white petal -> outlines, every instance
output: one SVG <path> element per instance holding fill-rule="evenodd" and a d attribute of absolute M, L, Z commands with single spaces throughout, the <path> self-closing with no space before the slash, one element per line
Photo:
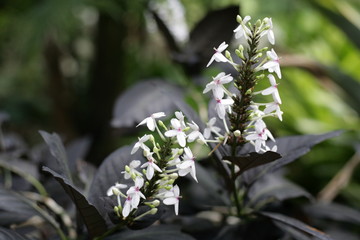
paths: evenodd
<path fill-rule="evenodd" d="M 174 197 L 169 197 L 171 198 L 167 198 L 163 200 L 163 203 L 166 205 L 173 205 L 177 203 L 178 201 L 178 199 Z"/>
<path fill-rule="evenodd" d="M 177 137 L 178 142 L 181 147 L 185 147 L 186 145 L 186 140 L 184 134 L 178 134 Z"/>
<path fill-rule="evenodd" d="M 136 127 L 137 127 L 146 123 L 148 119 L 149 118 L 145 118 L 144 120 L 139 123 Z"/>
<path fill-rule="evenodd" d="M 213 55 L 210 60 L 206 66 L 207 67 L 215 60 L 215 56 Z"/>
<path fill-rule="evenodd" d="M 154 118 L 158 118 L 166 116 L 164 112 L 156 112 L 158 113 L 153 113 L 152 116 Z"/>
<path fill-rule="evenodd" d="M 277 91 L 277 89 L 273 87 L 270 87 L 266 89 L 261 92 L 262 95 L 269 95 L 276 91 Z"/>
<path fill-rule="evenodd" d="M 149 120 L 148 118 L 147 125 L 148 129 L 152 131 L 156 130 L 155 129 L 155 125 L 156 123 L 154 119 L 150 118 Z"/>
<path fill-rule="evenodd" d="M 218 52 L 221 52 L 225 50 L 228 46 L 228 43 L 227 45 L 224 41 L 223 43 L 221 43 L 219 47 L 217 49 Z"/>
<path fill-rule="evenodd" d="M 165 136 L 168 137 L 173 137 L 177 135 L 178 135 L 178 131 L 176 130 L 169 130 L 165 132 Z"/>

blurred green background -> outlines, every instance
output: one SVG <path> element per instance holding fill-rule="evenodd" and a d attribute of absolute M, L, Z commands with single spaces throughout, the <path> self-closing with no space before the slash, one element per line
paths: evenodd
<path fill-rule="evenodd" d="M 67 141 L 87 134 L 94 139 L 93 147 L 89 154 L 89 160 L 97 164 L 112 150 L 117 147 L 126 134 L 120 131 L 115 134 L 110 125 L 114 104 L 116 97 L 141 80 L 151 78 L 162 78 L 191 89 L 188 97 L 193 105 L 196 101 L 193 96 L 201 95 L 202 89 L 194 84 L 194 77 L 172 59 L 172 55 L 149 10 L 157 11 L 172 32 L 179 46 L 185 45 L 190 31 L 208 12 L 232 5 L 240 6 L 241 16 L 251 15 L 253 20 L 267 16 L 272 18 L 276 40 L 275 48 L 281 59 L 283 78 L 279 81 L 282 100 L 283 122 L 271 120 L 268 127 L 277 137 L 301 134 L 314 134 L 341 129 L 346 130 L 343 135 L 318 146 L 300 160 L 290 165 L 287 175 L 316 196 L 356 153 L 355 147 L 360 138 L 360 2 L 356 0 L 258 0 L 246 1 L 224 0 L 109 0 L 105 1 L 89 0 L 5 0 L 0 2 L 0 110 L 8 113 L 11 117 L 4 130 L 18 132 L 30 145 L 41 141 L 38 129 L 60 132 Z M 352 167 L 353 173 L 344 174 L 352 180 L 335 196 L 338 200 L 360 209 L 360 168 Z M 199 71 L 201 76 L 209 78 L 216 70 L 202 67 Z"/>

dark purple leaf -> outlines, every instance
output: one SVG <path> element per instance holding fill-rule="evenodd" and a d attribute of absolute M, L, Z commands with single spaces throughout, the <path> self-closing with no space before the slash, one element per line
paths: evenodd
<path fill-rule="evenodd" d="M 84 160 L 87 153 L 89 149 L 91 142 L 89 138 L 87 137 L 82 137 L 84 138 L 79 138 L 74 140 L 70 142 L 66 145 L 66 152 L 70 171 L 73 173 L 78 172 L 78 166 L 79 160 Z"/>
<path fill-rule="evenodd" d="M 13 230 L 1 227 L 0 228 L 0 240 L 29 240 L 28 238 L 20 234 Z"/>
<path fill-rule="evenodd" d="M 339 135 L 343 131 L 335 131 L 319 135 L 305 135 L 285 137 L 276 139 L 276 143 L 278 147 L 277 151 L 282 157 L 276 161 L 272 163 L 252 169 L 248 171 L 241 175 L 244 183 L 248 184 L 252 183 L 267 173 L 274 172 L 279 169 L 285 165 L 290 163 L 309 152 L 311 147 L 325 140 Z M 249 150 L 253 148 L 252 144 L 247 144 L 240 150 L 239 154 L 246 154 Z M 267 142 L 270 147 L 274 146 L 272 142 Z"/>
<path fill-rule="evenodd" d="M 186 234 L 181 232 L 180 228 L 176 226 L 166 225 L 157 225 L 159 226 L 155 226 L 140 230 L 126 230 L 108 237 L 104 239 L 107 240 L 120 240 L 118 239 L 125 240 L 194 240 L 194 238 Z"/>
<path fill-rule="evenodd" d="M 104 203 L 103 199 L 106 195 L 107 190 L 117 182 L 124 184 L 132 184 L 132 179 L 124 180 L 124 174 L 120 173 L 125 170 L 125 165 L 127 165 L 133 160 L 141 160 L 145 158 L 142 155 L 141 151 L 139 151 L 133 155 L 130 154 L 132 146 L 125 146 L 118 149 L 109 155 L 103 162 L 98 169 L 94 177 L 93 181 L 89 190 L 89 199 L 100 211 L 103 217 L 107 219 L 107 223 L 111 222 L 108 217 L 108 213 L 104 207 L 105 203 Z"/>
<path fill-rule="evenodd" d="M 72 179 L 70 170 L 68 164 L 68 160 L 65 148 L 58 134 L 54 133 L 51 134 L 41 130 L 39 132 L 48 146 L 51 153 L 55 158 L 57 162 L 58 166 L 58 167 L 60 174 L 64 175 L 72 184 Z"/>
<path fill-rule="evenodd" d="M 270 219 L 275 223 L 285 224 L 286 226 L 294 228 L 310 235 L 311 236 L 315 237 L 322 240 L 331 240 L 332 238 L 323 232 L 317 229 L 307 225 L 304 223 L 298 220 L 281 214 L 268 212 L 259 212 L 259 214 Z M 282 228 L 286 231 L 288 229 Z"/>
<path fill-rule="evenodd" d="M 95 237 L 103 234 L 107 229 L 107 227 L 104 218 L 100 214 L 96 207 L 90 203 L 82 193 L 65 177 L 61 175 L 46 167 L 43 167 L 43 171 L 50 173 L 61 185 L 72 200 L 76 207 L 82 220 L 87 228 L 88 232 L 91 237 Z"/>
<path fill-rule="evenodd" d="M 249 208 L 250 207 L 254 208 L 257 204 L 261 202 L 265 202 L 268 200 L 276 200 L 281 201 L 292 198 L 300 197 L 304 196 L 310 199 L 312 198 L 311 194 L 309 193 L 299 186 L 289 181 L 283 177 L 279 174 L 267 174 L 262 178 L 255 182 L 250 188 L 247 195 Z"/>
<path fill-rule="evenodd" d="M 200 62 L 200 67 L 204 67 L 214 53 L 213 50 L 214 47 L 217 47 L 224 41 L 229 43 L 233 35 L 233 30 L 237 26 L 236 17 L 239 12 L 239 6 L 230 6 L 223 9 L 211 11 L 198 23 L 196 25 L 190 34 L 190 39 L 185 50 L 185 54 L 190 55 L 194 55 L 194 57 L 186 57 L 189 59 L 194 59 Z"/>
<path fill-rule="evenodd" d="M 274 223 L 278 228 L 283 230 L 286 233 L 294 238 L 294 239 L 299 240 L 312 240 L 314 239 L 307 234 L 297 229 L 292 227 L 293 226 L 287 226 L 289 225 L 279 222 L 274 222 Z M 286 237 L 285 239 L 287 239 Z"/>
<path fill-rule="evenodd" d="M 232 157 L 230 156 L 225 156 L 224 155 L 223 160 L 227 160 L 233 163 L 238 166 L 241 170 L 237 173 L 237 177 L 243 173 L 248 170 L 252 168 L 272 162 L 282 157 L 281 156 L 281 155 L 275 152 L 267 151 L 267 152 L 260 154 L 261 153 L 252 152 L 248 154 L 241 156 Z"/>
<path fill-rule="evenodd" d="M 10 222 L 10 224 L 14 224 L 23 222 L 30 218 L 31 217 L 38 215 L 38 212 L 27 203 L 26 202 L 22 200 L 22 196 L 12 191 L 5 189 L 2 187 L 0 187 L 0 202 L 1 222 L 5 224 L 5 223 L 11 221 L 9 220 L 14 220 L 14 222 Z"/>
<path fill-rule="evenodd" d="M 341 221 L 353 224 L 360 225 L 360 211 L 355 209 L 350 208 L 350 207 L 334 203 L 314 203 L 316 204 L 309 205 L 304 207 L 305 212 L 309 215 L 315 218 L 324 218 L 333 220 L 337 221 Z"/>
<path fill-rule="evenodd" d="M 172 115 L 177 109 L 175 103 L 183 101 L 183 89 L 180 87 L 161 80 L 149 80 L 140 82 L 133 86 L 131 88 L 117 98 L 113 112 L 113 118 L 110 124 L 114 127 L 131 127 L 137 124 L 147 117 L 156 112 L 164 112 L 168 115 Z"/>

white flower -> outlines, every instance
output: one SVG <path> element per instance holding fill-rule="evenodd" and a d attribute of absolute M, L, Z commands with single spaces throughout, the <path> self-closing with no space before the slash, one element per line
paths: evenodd
<path fill-rule="evenodd" d="M 146 123 L 147 126 L 149 130 L 154 131 L 156 126 L 156 121 L 155 119 L 166 116 L 164 112 L 156 112 L 158 113 L 154 113 L 150 115 L 150 116 L 146 118 L 142 121 L 135 127 L 137 127 Z"/>
<path fill-rule="evenodd" d="M 281 104 L 281 99 L 278 90 L 278 84 L 277 84 L 275 79 L 273 75 L 271 74 L 269 74 L 268 77 L 269 81 L 271 85 L 271 86 L 262 91 L 262 95 L 267 95 L 272 94 L 274 101 L 280 104 Z"/>
<path fill-rule="evenodd" d="M 172 120 L 171 118 L 171 124 L 173 129 L 166 131 L 165 134 L 166 137 L 175 137 L 176 135 L 178 143 L 181 147 L 185 147 L 186 143 L 186 135 L 184 132 L 184 128 L 181 123 L 178 119 L 173 118 Z"/>
<path fill-rule="evenodd" d="M 206 145 L 206 141 L 204 137 L 200 131 L 199 132 L 199 127 L 193 120 L 192 123 L 188 123 L 188 124 L 192 130 L 192 131 L 188 136 L 188 142 L 192 142 L 197 139 L 200 139 L 202 143 L 205 143 Z"/>
<path fill-rule="evenodd" d="M 234 100 L 230 98 L 228 99 L 222 99 L 224 94 L 223 92 L 216 92 L 216 95 L 214 96 L 216 101 L 215 109 L 220 119 L 224 119 L 225 117 L 226 112 L 226 108 L 230 106 L 234 103 Z"/>
<path fill-rule="evenodd" d="M 175 185 L 170 191 L 166 192 L 164 196 L 166 198 L 163 201 L 164 204 L 167 205 L 174 205 L 175 214 L 178 215 L 179 204 L 180 194 L 180 190 L 178 186 L 179 185 Z"/>
<path fill-rule="evenodd" d="M 241 39 L 239 38 L 245 37 L 245 39 L 247 39 L 249 34 L 251 34 L 251 32 L 247 26 L 246 25 L 249 20 L 251 20 L 251 17 L 249 16 L 245 16 L 245 17 L 241 22 L 238 27 L 234 30 L 233 31 L 235 34 L 235 38 L 237 39 Z"/>
<path fill-rule="evenodd" d="M 127 192 L 127 195 L 130 196 L 131 200 L 131 207 L 133 208 L 137 208 L 137 205 L 138 207 L 140 201 L 140 197 L 144 199 L 146 198 L 140 190 L 144 183 L 144 179 L 141 177 L 136 177 L 134 181 L 135 183 L 135 185 L 129 188 Z"/>
<path fill-rule="evenodd" d="M 185 118 L 182 112 L 180 111 L 176 111 L 175 114 L 176 117 L 179 121 L 182 127 L 185 128 L 186 126 L 185 122 Z"/>
<path fill-rule="evenodd" d="M 123 189 L 127 187 L 127 185 L 125 184 L 115 183 L 115 185 L 110 187 L 107 191 L 107 196 L 111 196 L 115 194 L 113 193 L 119 191 L 119 189 Z"/>
<path fill-rule="evenodd" d="M 224 91 L 223 87 L 224 88 L 223 84 L 226 84 L 232 81 L 233 79 L 233 78 L 230 74 L 226 75 L 225 74 L 224 72 L 220 72 L 214 79 L 213 77 L 213 81 L 207 84 L 203 92 L 203 93 L 207 93 L 208 91 L 212 90 L 214 94 L 219 91 L 221 92 L 225 92 Z"/>
<path fill-rule="evenodd" d="M 126 218 L 129 214 L 132 209 L 133 209 L 131 205 L 132 198 L 130 197 L 132 196 L 127 196 L 126 200 L 125 200 L 122 212 L 123 217 L 125 217 Z"/>
<path fill-rule="evenodd" d="M 254 142 L 255 146 L 255 150 L 256 152 L 260 152 L 262 146 L 266 146 L 266 141 L 268 137 L 274 141 L 276 141 L 275 140 L 269 130 L 267 129 L 265 124 L 263 120 L 259 119 L 261 120 L 257 120 L 254 127 L 255 127 L 255 132 L 247 136 L 246 137 L 247 140 Z"/>
<path fill-rule="evenodd" d="M 182 162 L 180 160 L 180 156 L 182 153 L 182 149 L 176 148 L 171 149 L 172 151 L 172 155 L 171 159 L 173 159 L 168 162 L 168 165 L 174 165 L 180 163 L 178 162 Z"/>
<path fill-rule="evenodd" d="M 271 51 L 267 51 L 267 56 L 269 60 L 269 61 L 263 64 L 262 69 L 267 69 L 270 73 L 275 72 L 280 80 L 281 78 L 281 74 L 279 62 L 279 59 L 274 49 L 271 49 Z"/>
<path fill-rule="evenodd" d="M 207 67 L 215 60 L 217 62 L 227 62 L 229 61 L 222 53 L 228 46 L 229 45 L 224 42 L 220 44 L 218 48 L 214 48 L 215 52 L 208 63 L 206 67 Z"/>
<path fill-rule="evenodd" d="M 282 121 L 282 115 L 283 113 L 280 108 L 280 104 L 275 101 L 274 102 L 267 104 L 266 103 L 266 108 L 264 109 L 264 113 L 267 114 L 273 112 L 274 110 L 276 114 L 280 121 Z"/>
<path fill-rule="evenodd" d="M 212 117 L 206 125 L 208 126 L 204 129 L 204 136 L 207 140 L 210 136 L 212 131 L 213 132 L 216 134 L 220 134 L 218 133 L 222 130 L 218 127 L 214 126 L 215 122 L 216 122 L 216 118 L 214 116 L 213 119 Z"/>
<path fill-rule="evenodd" d="M 189 147 L 185 147 L 187 148 L 184 148 L 185 153 L 183 157 L 183 161 L 177 165 L 178 169 L 179 169 L 178 172 L 179 176 L 184 176 L 190 173 L 191 175 L 195 180 L 197 182 L 195 164 L 195 158 L 192 153 Z"/>
<path fill-rule="evenodd" d="M 155 164 L 155 160 L 152 156 L 153 153 L 147 153 L 146 157 L 148 161 L 141 166 L 141 168 L 143 168 L 147 167 L 146 172 L 146 176 L 148 180 L 151 180 L 154 174 L 154 171 L 162 172 L 162 170 Z"/>
<path fill-rule="evenodd" d="M 139 141 L 137 142 L 136 142 L 131 152 L 131 154 L 133 154 L 137 151 L 138 151 L 139 148 L 143 149 L 145 151 L 149 151 L 150 153 L 150 150 L 144 143 L 149 140 L 151 135 L 144 135 L 143 137 L 139 138 L 138 137 Z"/>
<path fill-rule="evenodd" d="M 142 174 L 135 169 L 141 164 L 141 161 L 137 160 L 132 160 L 129 165 L 127 171 L 121 171 L 123 172 L 120 172 L 124 174 L 124 178 L 127 179 L 131 178 L 132 175 L 137 175 L 141 176 Z"/>
<path fill-rule="evenodd" d="M 265 18 L 264 21 L 266 24 L 266 30 L 261 33 L 261 37 L 265 35 L 266 33 L 269 42 L 273 45 L 275 44 L 275 39 L 273 31 L 273 27 L 272 20 L 271 18 Z"/>

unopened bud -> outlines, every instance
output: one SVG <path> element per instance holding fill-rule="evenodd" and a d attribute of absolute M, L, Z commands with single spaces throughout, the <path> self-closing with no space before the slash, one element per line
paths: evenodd
<path fill-rule="evenodd" d="M 245 55 L 244 57 L 243 51 L 242 51 L 238 49 L 236 49 L 235 52 L 237 56 L 243 60 L 245 60 Z"/>
<path fill-rule="evenodd" d="M 112 193 L 117 196 L 121 195 L 120 194 L 120 191 L 115 187 L 112 187 Z"/>
<path fill-rule="evenodd" d="M 164 188 L 169 191 L 172 189 L 172 186 L 165 186 Z"/>
<path fill-rule="evenodd" d="M 187 127 L 183 129 L 184 132 L 188 131 L 192 128 L 189 127 Z"/>
<path fill-rule="evenodd" d="M 237 15 L 236 20 L 240 25 L 242 21 L 242 19 L 240 15 L 239 15 Z"/>
<path fill-rule="evenodd" d="M 241 135 L 241 131 L 239 130 L 235 130 L 234 133 L 235 138 L 236 137 L 240 137 Z"/>
<path fill-rule="evenodd" d="M 156 208 L 152 208 L 149 212 L 149 214 L 154 215 L 157 213 L 158 209 Z"/>
<path fill-rule="evenodd" d="M 263 22 L 259 19 L 258 21 L 257 19 L 256 26 L 259 27 L 260 27 L 262 23 Z"/>
<path fill-rule="evenodd" d="M 128 173 L 129 173 L 131 169 L 130 168 L 127 164 L 125 167 L 125 171 Z"/>
<path fill-rule="evenodd" d="M 229 59 L 230 61 L 231 59 L 231 55 L 229 51 L 227 49 L 225 52 L 225 57 Z"/>
<path fill-rule="evenodd" d="M 176 179 L 180 176 L 176 173 L 173 173 L 167 176 L 171 177 L 169 178 L 172 179 L 176 180 Z"/>
<path fill-rule="evenodd" d="M 168 182 L 168 184 L 173 185 L 173 184 L 175 181 L 175 179 L 170 179 Z M 169 190 L 171 189 L 166 189 Z"/>
<path fill-rule="evenodd" d="M 159 126 L 161 126 L 166 132 L 168 130 L 164 123 L 160 120 L 158 120 L 158 122 Z"/>
<path fill-rule="evenodd" d="M 153 201 L 153 206 L 158 207 L 160 205 L 160 201 L 156 199 L 156 200 Z"/>

